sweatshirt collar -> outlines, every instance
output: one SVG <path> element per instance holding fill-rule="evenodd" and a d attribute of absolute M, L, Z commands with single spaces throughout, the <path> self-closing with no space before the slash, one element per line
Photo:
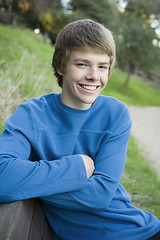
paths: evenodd
<path fill-rule="evenodd" d="M 57 103 L 57 104 L 63 111 L 68 112 L 74 114 L 83 115 L 87 114 L 92 111 L 96 109 L 99 101 L 100 100 L 99 97 L 99 95 L 96 100 L 90 108 L 86 110 L 80 110 L 72 108 L 64 104 L 61 99 L 61 93 L 59 94 L 57 94 L 57 99 L 56 97 Z"/>

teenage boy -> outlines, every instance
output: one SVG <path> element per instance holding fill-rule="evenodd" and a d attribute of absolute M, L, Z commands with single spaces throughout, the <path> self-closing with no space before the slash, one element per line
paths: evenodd
<path fill-rule="evenodd" d="M 39 99 L 32 99 L 20 105 L 13 115 L 6 122 L 5 129 L 0 138 L 0 196 L 1 202 L 7 202 L 36 197 L 41 198 L 45 213 L 52 229 L 53 239 L 72 240 L 143 240 L 148 239 L 156 234 L 152 239 L 160 239 L 160 222 L 154 215 L 134 207 L 127 192 L 120 183 L 121 176 L 125 165 L 127 149 L 127 143 L 130 135 L 131 121 L 127 106 L 123 103 L 112 97 L 103 96 L 99 95 L 106 85 L 115 63 L 115 45 L 111 32 L 102 25 L 89 19 L 76 21 L 66 26 L 60 33 L 57 38 L 52 64 L 59 84 L 62 88 L 61 94 L 51 94 L 43 96 Z"/>

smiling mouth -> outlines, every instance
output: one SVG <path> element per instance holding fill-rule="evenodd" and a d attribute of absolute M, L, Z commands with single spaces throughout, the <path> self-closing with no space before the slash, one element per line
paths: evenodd
<path fill-rule="evenodd" d="M 93 86 L 89 85 L 79 84 L 82 88 L 87 90 L 92 91 L 96 90 L 99 86 Z"/>

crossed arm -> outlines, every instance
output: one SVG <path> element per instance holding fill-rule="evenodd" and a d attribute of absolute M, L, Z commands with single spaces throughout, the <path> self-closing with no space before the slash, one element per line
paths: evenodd
<path fill-rule="evenodd" d="M 94 209 L 96 210 L 100 209 L 104 209 L 109 205 L 113 198 L 116 192 L 119 185 L 120 181 L 125 165 L 126 156 L 127 152 L 127 143 L 129 136 L 129 132 L 130 126 L 129 128 L 119 135 L 112 138 L 107 144 L 105 143 L 101 148 L 94 161 L 95 165 L 95 169 L 92 176 L 89 178 L 85 187 L 78 190 L 72 191 L 63 194 L 58 194 L 42 197 L 42 201 L 43 200 L 47 201 L 50 205 L 57 206 L 64 207 L 70 209 L 86 210 L 90 209 Z M 113 141 L 117 147 L 112 148 Z M 128 198 L 128 195 L 124 197 Z"/>
<path fill-rule="evenodd" d="M 79 154 L 65 157 L 65 156 L 60 159 L 52 161 L 41 160 L 38 162 L 34 162 L 28 161 L 31 150 L 31 145 L 32 139 L 26 138 L 27 134 L 27 128 L 23 133 L 16 129 L 15 131 L 15 126 L 6 126 L 6 130 L 0 137 L 0 202 L 7 202 L 36 197 L 40 197 L 51 204 L 61 206 L 68 208 L 83 209 L 89 208 L 98 209 L 106 207 L 112 199 L 115 193 L 121 177 L 124 168 L 127 149 L 127 143 L 129 136 L 131 122 L 127 120 L 122 125 L 121 129 L 117 128 L 116 130 L 101 146 L 94 162 L 89 156 Z M 24 126 L 30 124 L 27 122 L 23 122 Z M 25 121 L 28 121 L 26 116 Z"/>

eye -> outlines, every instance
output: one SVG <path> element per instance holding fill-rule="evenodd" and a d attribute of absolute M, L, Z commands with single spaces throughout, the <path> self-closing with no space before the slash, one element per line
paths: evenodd
<path fill-rule="evenodd" d="M 104 65 L 100 65 L 99 68 L 103 70 L 107 70 L 108 68 L 108 66 Z"/>
<path fill-rule="evenodd" d="M 87 67 L 87 64 L 85 63 L 77 63 L 77 66 L 82 67 Z"/>

